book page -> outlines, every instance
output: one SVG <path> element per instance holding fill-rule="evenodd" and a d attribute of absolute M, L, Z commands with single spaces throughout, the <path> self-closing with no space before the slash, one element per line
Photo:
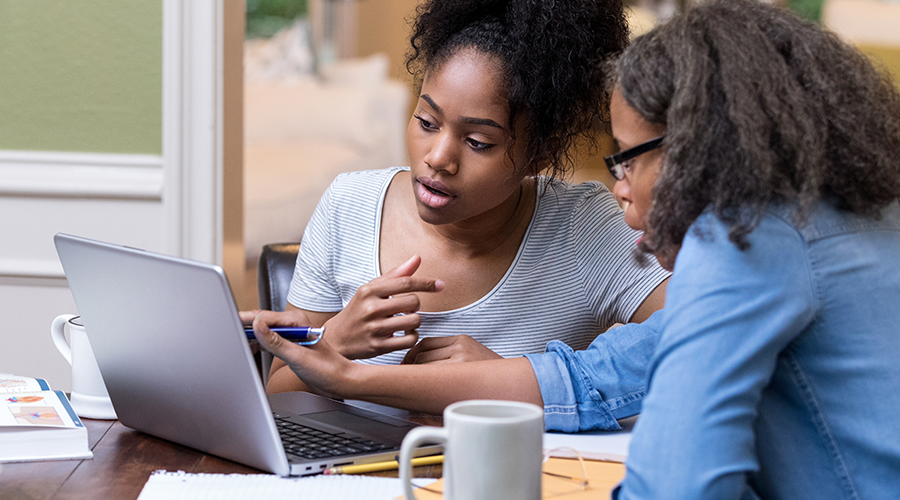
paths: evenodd
<path fill-rule="evenodd" d="M 35 392 L 49 390 L 49 386 L 45 380 L 13 375 L 12 374 L 0 373 L 0 393 Z"/>
<path fill-rule="evenodd" d="M 65 428 L 84 427 L 80 421 L 70 409 L 71 407 L 64 401 L 65 395 L 57 391 L 42 391 L 38 392 L 22 392 L 8 393 L 0 395 L 0 427 L 20 428 L 25 427 L 61 427 Z"/>

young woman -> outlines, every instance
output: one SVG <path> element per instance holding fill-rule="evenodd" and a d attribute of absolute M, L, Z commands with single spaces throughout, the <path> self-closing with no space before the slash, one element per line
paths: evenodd
<path fill-rule="evenodd" d="M 572 185 L 558 180 L 569 165 L 573 139 L 590 131 L 608 100 L 600 62 L 621 50 L 627 39 L 621 3 L 617 0 L 599 2 L 514 0 L 510 1 L 439 1 L 421 5 L 413 28 L 408 66 L 420 82 L 419 98 L 407 131 L 410 167 L 347 174 L 337 178 L 322 199 L 305 232 L 288 301 L 289 313 L 314 326 L 325 325 L 330 345 L 346 357 L 377 364 L 419 363 L 484 360 L 541 352 L 548 341 L 555 338 L 582 349 L 613 324 L 643 320 L 662 305 L 666 272 L 657 265 L 641 266 L 631 258 L 639 234 L 626 225 L 614 197 L 599 183 Z M 273 392 L 302 389 L 296 375 L 276 360 L 268 387 Z"/>

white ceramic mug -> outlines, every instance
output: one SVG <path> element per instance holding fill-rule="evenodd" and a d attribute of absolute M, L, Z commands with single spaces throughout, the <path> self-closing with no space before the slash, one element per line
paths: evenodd
<path fill-rule="evenodd" d="M 72 367 L 72 390 L 70 396 L 70 402 L 75 413 L 81 417 L 100 419 L 116 419 L 116 414 L 109 397 L 106 386 L 101 374 L 84 328 L 80 321 L 80 317 L 69 314 L 64 314 L 55 318 L 51 326 L 51 338 L 59 351 Z M 64 330 L 67 325 L 69 332 L 69 341 L 67 344 Z"/>
<path fill-rule="evenodd" d="M 482 400 L 456 402 L 444 410 L 444 427 L 418 427 L 411 430 L 403 440 L 399 463 L 401 480 L 407 500 L 415 500 L 411 482 L 411 457 L 417 446 L 424 443 L 444 443 L 444 461 L 443 470 L 444 486 L 443 499 L 451 500 L 539 500 L 541 496 L 543 410 L 535 405 L 521 402 Z"/>

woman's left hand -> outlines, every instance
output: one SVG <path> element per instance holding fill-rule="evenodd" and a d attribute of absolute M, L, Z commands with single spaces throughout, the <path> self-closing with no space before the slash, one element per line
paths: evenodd
<path fill-rule="evenodd" d="M 467 335 L 446 337 L 432 337 L 423 339 L 408 351 L 402 362 L 404 364 L 449 363 L 501 359 L 502 357 Z"/>

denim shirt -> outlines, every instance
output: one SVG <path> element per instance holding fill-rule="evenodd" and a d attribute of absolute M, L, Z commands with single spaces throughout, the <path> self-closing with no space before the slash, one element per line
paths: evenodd
<path fill-rule="evenodd" d="M 544 398 L 547 428 L 571 431 L 592 428 L 617 428 L 614 419 L 640 410 L 629 454 L 626 477 L 613 496 L 617 498 L 782 498 L 801 499 L 898 498 L 900 491 L 900 206 L 893 204 L 878 218 L 860 217 L 820 203 L 804 226 L 796 227 L 787 207 L 775 207 L 748 237 L 750 247 L 743 251 L 727 240 L 727 227 L 707 213 L 687 233 L 668 287 L 666 307 L 642 325 L 627 325 L 602 334 L 586 352 L 574 353 L 554 343 L 543 355 L 530 356 Z M 648 392 L 642 403 L 641 359 L 649 365 Z"/>

